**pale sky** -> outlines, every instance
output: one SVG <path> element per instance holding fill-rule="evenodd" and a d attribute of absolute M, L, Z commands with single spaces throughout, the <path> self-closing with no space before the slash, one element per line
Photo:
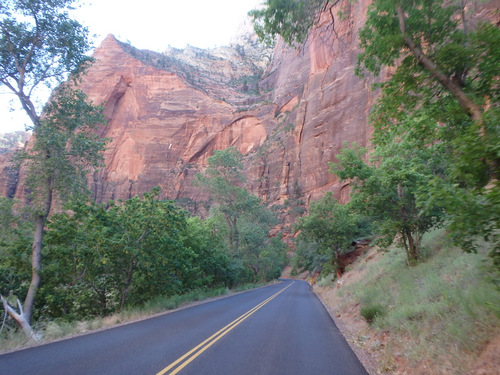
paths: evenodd
<path fill-rule="evenodd" d="M 195 47 L 206 48 L 227 45 L 250 10 L 255 8 L 264 0 L 104 0 L 81 0 L 81 8 L 74 11 L 74 17 L 83 25 L 88 27 L 91 35 L 95 35 L 94 44 L 96 48 L 108 33 L 112 33 L 118 39 L 141 49 L 148 49 L 160 52 L 168 47 L 183 48 L 188 44 Z M 21 110 L 16 97 L 6 91 L 4 87 L 0 86 L 0 133 L 18 130 L 24 130 L 24 124 L 30 122 Z M 45 101 L 45 97 L 40 100 Z"/>

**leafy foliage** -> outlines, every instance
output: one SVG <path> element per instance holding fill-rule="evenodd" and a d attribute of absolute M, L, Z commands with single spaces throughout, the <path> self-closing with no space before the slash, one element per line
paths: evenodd
<path fill-rule="evenodd" d="M 319 201 L 312 203 L 308 215 L 300 218 L 296 225 L 296 230 L 300 230 L 299 241 L 312 242 L 317 245 L 317 253 L 324 256 L 330 263 L 330 267 L 327 267 L 325 273 L 332 271 L 340 271 L 340 254 L 347 252 L 352 247 L 351 243 L 359 234 L 359 230 L 358 226 L 359 218 L 353 211 L 351 205 L 341 205 L 333 196 L 331 192 L 327 192 Z M 314 256 L 309 255 L 303 259 L 304 265 L 312 265 Z"/>
<path fill-rule="evenodd" d="M 269 44 L 273 42 L 277 35 L 283 36 L 284 41 L 291 45 L 300 45 L 306 40 L 309 30 L 313 25 L 320 11 L 325 9 L 330 0 L 311 0 L 307 1 L 295 0 L 266 0 L 264 8 L 251 10 L 249 14 L 254 24 L 254 29 L 259 38 Z"/>
<path fill-rule="evenodd" d="M 265 225 L 251 226 L 249 221 L 241 220 L 241 248 L 238 254 L 229 252 L 227 246 L 227 230 L 225 221 L 214 215 L 206 220 L 188 216 L 186 211 L 174 206 L 173 202 L 159 199 L 160 189 L 156 188 L 143 196 L 117 202 L 111 201 L 106 204 L 86 203 L 73 200 L 66 207 L 67 211 L 52 215 L 44 237 L 43 262 L 43 281 L 34 308 L 34 318 L 71 320 L 108 315 L 128 307 L 140 306 L 158 298 L 183 294 L 196 290 L 233 286 L 257 279 L 268 280 L 280 275 L 284 260 L 284 246 L 279 237 L 268 239 L 268 232 L 261 232 Z M 3 198 L 0 202 L 0 211 L 3 215 L 0 231 L 0 291 L 10 302 L 15 303 L 17 297 L 27 293 L 30 267 L 30 250 L 29 222 L 14 213 L 12 201 Z M 262 206 L 249 215 L 247 220 L 260 220 L 265 222 L 272 216 Z M 253 266 L 257 272 L 255 276 Z"/>
<path fill-rule="evenodd" d="M 391 245 L 396 238 L 406 251 L 408 264 L 413 266 L 419 258 L 419 244 L 424 233 L 442 222 L 443 218 L 442 208 L 437 203 L 433 204 L 426 203 L 426 210 L 422 209 L 427 197 L 426 190 L 430 181 L 434 175 L 440 172 L 440 165 L 433 156 L 423 150 L 414 149 L 411 141 L 407 140 L 382 147 L 376 148 L 367 164 L 363 159 L 368 149 L 357 147 L 355 143 L 352 148 L 345 148 L 338 157 L 339 164 L 331 164 L 331 171 L 337 175 L 342 180 L 350 180 L 353 191 L 352 198 L 352 203 L 358 210 L 368 216 L 373 222 L 373 229 L 378 236 L 378 242 L 384 246 Z"/>
<path fill-rule="evenodd" d="M 102 107 L 97 107 L 88 102 L 86 95 L 80 90 L 73 89 L 67 85 L 61 85 L 54 93 L 52 99 L 45 108 L 41 126 L 35 129 L 32 147 L 26 148 L 18 153 L 16 157 L 18 162 L 27 164 L 27 180 L 26 184 L 29 190 L 32 207 L 36 205 L 43 205 L 48 193 L 53 194 L 65 201 L 71 196 L 79 194 L 85 196 L 87 191 L 86 174 L 91 170 L 102 165 L 103 158 L 102 153 L 108 140 L 100 137 L 93 131 L 104 122 Z"/>
<path fill-rule="evenodd" d="M 196 177 L 197 184 L 205 189 L 216 204 L 211 211 L 211 215 L 214 219 L 219 220 L 219 230 L 225 240 L 227 251 L 233 261 L 234 270 L 240 274 L 235 279 L 248 281 L 267 280 L 278 276 L 285 261 L 285 248 L 283 243 L 275 238 L 269 238 L 269 230 L 278 223 L 275 217 L 261 202 L 259 198 L 249 193 L 246 188 L 236 185 L 244 182 L 242 156 L 235 148 L 228 148 L 227 150 L 217 151 L 208 159 L 208 167 L 204 173 L 199 173 Z"/>
<path fill-rule="evenodd" d="M 9 296 L 8 301 L 15 306 L 17 297 L 24 295 L 27 291 L 27 285 L 26 280 L 29 280 L 30 274 L 30 236 L 33 229 L 31 223 L 23 219 L 22 213 L 15 213 L 14 207 L 15 201 L 9 198 L 0 197 L 0 295 Z"/>
<path fill-rule="evenodd" d="M 498 124 L 500 120 L 498 74 L 500 67 L 500 30 L 490 23 L 484 22 L 476 25 L 466 18 L 465 10 L 453 2 L 418 0 L 403 3 L 392 0 L 381 0 L 373 3 L 369 10 L 367 23 L 360 35 L 363 53 L 359 55 L 358 73 L 365 69 L 376 74 L 385 66 L 397 65 L 396 71 L 388 81 L 381 84 L 382 92 L 372 114 L 372 122 L 375 128 L 373 140 L 377 147 L 384 147 L 402 139 L 412 138 L 412 146 L 436 158 L 441 164 L 443 170 L 427 182 L 428 206 L 438 203 L 445 207 L 450 231 L 456 244 L 468 251 L 475 251 L 477 239 L 483 237 L 495 244 L 492 255 L 497 263 L 500 250 L 499 218 L 500 136 Z"/>
<path fill-rule="evenodd" d="M 375 0 L 369 7 L 365 26 L 360 31 L 361 52 L 358 57 L 357 73 L 361 75 L 365 70 L 377 75 L 388 66 L 396 70 L 387 81 L 378 84 L 383 89 L 370 118 L 375 131 L 372 140 L 380 166 L 377 171 L 399 169 L 393 179 L 387 178 L 385 183 L 371 174 L 376 164 L 364 167 L 361 158 L 349 160 L 353 163 L 344 173 L 346 178 L 356 177 L 358 182 L 364 184 L 359 197 L 379 197 L 374 202 L 364 201 L 371 206 L 383 200 L 389 203 L 399 201 L 402 205 L 379 205 L 380 213 L 370 212 L 378 218 L 378 231 L 388 240 L 396 227 L 402 229 L 404 220 L 397 219 L 396 212 L 406 218 L 408 212 L 414 212 L 409 216 L 427 219 L 406 229 L 412 237 L 401 237 L 408 251 L 411 242 L 421 237 L 421 233 L 442 220 L 441 215 L 445 213 L 449 231 L 456 244 L 468 251 L 476 251 L 479 238 L 483 238 L 494 244 L 491 255 L 496 265 L 500 267 L 500 152 L 499 111 L 500 29 L 489 22 L 478 22 L 469 15 L 464 1 L 424 0 Z M 315 23 L 320 1 L 298 1 L 288 2 L 268 0 L 263 9 L 252 12 L 256 31 L 264 38 L 274 38 L 278 33 L 289 43 L 304 41 L 308 30 Z M 399 149 L 397 158 L 391 156 L 394 147 L 414 149 L 403 156 Z M 367 190 L 372 182 L 383 190 L 368 195 Z M 430 167 L 424 174 L 417 166 L 421 161 Z M 409 260 L 419 256 L 410 249 Z M 401 197 L 393 190 L 399 188 Z M 411 209 L 405 205 L 413 201 Z M 384 198 L 382 192 L 391 193 Z"/>
<path fill-rule="evenodd" d="M 23 109 L 30 118 L 36 141 L 31 152 L 24 153 L 20 159 L 30 162 L 29 177 L 35 213 L 34 218 L 35 224 L 32 245 L 31 281 L 22 308 L 19 302 L 19 313 L 2 298 L 3 306 L 9 313 L 23 328 L 28 335 L 36 339 L 30 325 L 36 296 L 41 282 L 42 254 L 44 229 L 48 215 L 51 211 L 53 199 L 58 196 L 63 197 L 67 191 L 75 191 L 76 184 L 72 184 L 70 189 L 58 190 L 64 185 L 58 184 L 64 179 L 66 172 L 70 172 L 66 181 L 71 182 L 71 178 L 75 176 L 82 177 L 82 165 L 88 163 L 92 167 L 104 143 L 90 144 L 90 135 L 83 133 L 79 126 L 92 125 L 103 121 L 98 111 L 86 104 L 83 96 L 64 85 L 55 92 L 52 104 L 47 107 L 47 116 L 42 119 L 39 109 L 31 96 L 43 83 L 51 89 L 71 75 L 74 84 L 92 60 L 86 53 L 90 46 L 87 36 L 87 30 L 69 17 L 68 10 L 75 0 L 45 0 L 37 1 L 7 0 L 0 3 L 0 83 L 13 92 L 19 99 Z M 78 151 L 83 154 L 66 152 L 66 150 Z M 67 136 L 73 131 L 72 137 Z M 75 159 L 75 165 L 70 162 Z"/>
<path fill-rule="evenodd" d="M 291 260 L 292 270 L 292 275 L 296 275 L 298 273 L 302 271 L 308 271 L 312 274 L 322 269 L 323 265 L 329 261 L 331 262 L 331 257 L 330 259 L 326 256 L 322 254 L 318 251 L 318 244 L 314 242 L 309 239 L 303 239 L 299 238 L 295 243 L 296 248 L 293 256 Z"/>
<path fill-rule="evenodd" d="M 238 283 L 234 276 L 229 255 L 225 250 L 224 240 L 218 231 L 216 221 L 212 218 L 203 220 L 196 216 L 187 218 L 186 229 L 181 235 L 183 246 L 189 249 L 194 256 L 189 275 L 187 275 L 188 285 L 192 288 L 213 288 L 221 286 L 230 286 Z"/>
<path fill-rule="evenodd" d="M 87 30 L 76 21 L 69 18 L 67 10 L 76 0 L 50 0 L 34 1 L 4 0 L 0 6 L 0 83 L 4 85 L 17 95 L 24 109 L 30 117 L 34 126 L 38 125 L 39 115 L 31 96 L 41 83 L 53 88 L 71 73 L 75 79 L 84 71 L 92 59 L 85 54 L 90 48 L 90 43 L 87 37 Z"/>
<path fill-rule="evenodd" d="M 42 290 L 44 312 L 52 317 L 63 316 L 67 318 L 95 315 L 105 315 L 129 305 L 134 307 L 160 295 L 170 296 L 198 288 L 226 285 L 230 283 L 229 259 L 216 245 L 211 233 L 210 223 L 196 218 L 188 218 L 186 212 L 174 206 L 172 202 L 159 200 L 159 187 L 149 193 L 145 193 L 143 198 L 135 197 L 123 202 L 103 204 L 75 205 L 72 214 L 64 213 L 53 216 L 46 236 L 47 246 L 45 253 L 47 281 Z"/>

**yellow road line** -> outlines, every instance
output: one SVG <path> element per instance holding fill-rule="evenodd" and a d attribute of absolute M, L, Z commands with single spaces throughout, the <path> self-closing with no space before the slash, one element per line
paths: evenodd
<path fill-rule="evenodd" d="M 155 375 L 163 375 L 183 361 L 175 370 L 170 373 L 170 375 L 176 374 L 221 338 L 246 319 L 292 285 L 295 282 L 293 282 L 253 308 L 230 323 L 195 347 L 175 361 Z"/>

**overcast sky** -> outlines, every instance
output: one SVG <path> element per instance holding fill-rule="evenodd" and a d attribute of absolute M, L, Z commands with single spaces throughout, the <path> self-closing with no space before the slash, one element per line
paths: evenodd
<path fill-rule="evenodd" d="M 264 0 L 105 0 L 82 0 L 80 8 L 74 11 L 74 17 L 82 24 L 88 27 L 91 35 L 95 35 L 94 42 L 96 48 L 109 32 L 113 34 L 120 40 L 129 43 L 138 48 L 149 49 L 160 52 L 166 49 L 169 45 L 176 48 L 183 48 L 188 44 L 192 46 L 203 48 L 211 48 L 228 44 L 239 26 L 246 17 L 248 11 L 258 6 Z M 28 122 L 18 105 L 18 101 L 15 96 L 6 92 L 5 88 L 0 86 L 0 132 L 5 132 L 17 130 L 24 130 L 24 124 Z M 15 111 L 8 110 L 13 106 Z"/>

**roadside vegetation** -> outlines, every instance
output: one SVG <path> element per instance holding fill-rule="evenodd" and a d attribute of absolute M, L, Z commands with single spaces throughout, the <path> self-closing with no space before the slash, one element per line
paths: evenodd
<path fill-rule="evenodd" d="M 493 373 L 498 370 L 494 355 L 489 357 L 481 354 L 498 344 L 500 332 L 500 291 L 492 282 L 494 273 L 487 255 L 490 249 L 484 242 L 477 253 L 466 253 L 452 245 L 443 229 L 427 233 L 422 240 L 422 260 L 414 267 L 407 267 L 404 252 L 394 246 L 386 251 L 368 249 L 356 262 L 349 266 L 339 282 L 333 282 L 327 278 L 321 278 L 315 288 L 337 321 L 346 328 L 348 338 L 358 347 L 368 352 L 376 359 L 378 370 L 387 373 L 392 372 L 418 374 L 452 374 Z"/>
<path fill-rule="evenodd" d="M 217 293 L 251 283 L 267 282 L 279 277 L 286 261 L 286 247 L 279 236 L 270 237 L 269 232 L 277 222 L 270 210 L 244 188 L 236 185 L 237 177 L 241 175 L 241 154 L 234 149 L 217 151 L 208 159 L 209 167 L 199 177 L 200 184 L 213 197 L 209 217 L 201 219 L 176 206 L 175 202 L 160 199 L 160 188 L 128 200 L 101 204 L 74 198 L 65 204 L 63 212 L 51 214 L 44 232 L 43 261 L 43 282 L 38 291 L 34 311 L 35 333 L 39 338 L 49 327 L 79 325 L 81 321 L 127 315 L 139 308 L 142 314 L 153 313 L 176 306 L 183 298 L 198 299 L 198 295 Z M 8 317 L 8 307 L 18 305 L 19 298 L 27 293 L 30 275 L 30 241 L 33 225 L 25 211 L 18 211 L 12 199 L 0 198 L 2 225 L 0 232 L 0 290 L 3 297 L 4 318 L 0 328 L 0 339 L 9 340 L 17 331 L 15 320 Z"/>
<path fill-rule="evenodd" d="M 350 185 L 350 203 L 341 205 L 330 193 L 311 205 L 308 214 L 296 220 L 296 251 L 292 262 L 295 272 L 320 273 L 327 281 L 346 272 L 342 260 L 356 240 L 368 238 L 382 249 L 375 262 L 359 262 L 356 267 L 364 279 L 340 289 L 340 297 L 360 305 L 359 313 L 382 338 L 371 344 L 388 354 L 386 369 L 395 368 L 397 359 L 404 357 L 413 367 L 422 356 L 436 367 L 445 349 L 452 352 L 444 366 L 459 366 L 468 355 L 475 355 L 499 330 L 498 290 L 500 267 L 500 108 L 499 103 L 500 29 L 488 21 L 477 22 L 466 12 L 465 1 L 416 1 L 377 0 L 370 6 L 365 27 L 360 32 L 361 49 L 357 68 L 358 74 L 378 74 L 389 66 L 395 73 L 377 86 L 381 91 L 370 118 L 374 130 L 370 150 L 348 143 L 331 165 L 331 172 Z M 171 201 L 162 200 L 160 188 L 128 200 L 101 204 L 90 201 L 86 185 L 86 173 L 100 166 L 106 141 L 95 136 L 92 129 L 103 124 L 102 108 L 93 106 L 75 86 L 60 85 L 41 115 L 29 98 L 33 88 L 24 88 L 24 76 L 32 74 L 30 82 L 58 84 L 70 75 L 76 79 L 90 62 L 85 53 L 88 48 L 85 30 L 72 23 L 65 11 L 74 1 L 57 1 L 61 9 L 53 9 L 49 0 L 36 2 L 7 1 L 2 8 L 0 44 L 20 51 L 0 56 L 0 82 L 15 91 L 33 123 L 34 146 L 18 154 L 18 160 L 27 170 L 28 203 L 21 208 L 12 199 L 0 198 L 0 294 L 4 313 L 0 340 L 12 340 L 21 325 L 26 335 L 34 340 L 88 320 L 98 326 L 105 317 L 118 316 L 116 323 L 142 306 L 149 313 L 176 305 L 181 295 L 196 299 L 199 293 L 219 292 L 239 285 L 269 281 L 279 276 L 286 262 L 286 248 L 279 235 L 269 236 L 278 221 L 274 214 L 244 187 L 242 155 L 233 148 L 213 152 L 205 171 L 197 175 L 196 184 L 210 196 L 208 218 L 194 217 Z M 304 42 L 320 12 L 339 5 L 341 1 L 315 0 L 311 2 L 267 0 L 265 8 L 252 12 L 260 37 L 270 40 L 279 33 L 291 44 Z M 18 23 L 15 12 L 48 17 L 47 23 Z M 294 199 L 286 203 L 288 212 L 303 212 L 298 186 Z M 77 43 L 71 54 L 60 40 Z M 62 28 L 51 28 L 51 19 L 63 22 Z M 57 68 L 49 62 L 69 60 Z M 46 33 L 45 44 L 39 45 L 39 35 Z M 54 215 L 55 201 L 63 209 Z M 391 339 L 385 342 L 384 332 L 389 330 Z M 70 28 L 76 35 L 62 33 Z"/>
<path fill-rule="evenodd" d="M 100 137 L 96 129 L 105 125 L 102 106 L 94 106 L 78 87 L 80 79 L 94 60 L 87 55 L 91 46 L 87 29 L 69 16 L 76 0 L 51 0 L 29 1 L 5 0 L 0 7 L 0 48 L 0 84 L 16 95 L 23 109 L 31 121 L 29 128 L 34 133 L 30 145 L 17 152 L 14 162 L 26 173 L 24 202 L 16 202 L 8 198 L 0 198 L 0 299 L 3 310 L 0 334 L 2 342 L 19 329 L 33 341 L 40 340 L 43 326 L 49 327 L 53 321 L 72 323 L 97 317 L 101 318 L 141 306 L 159 297 L 167 298 L 192 292 L 232 287 L 252 282 L 268 281 L 279 276 L 285 261 L 285 247 L 279 236 L 269 237 L 269 230 L 277 223 L 274 215 L 254 196 L 241 186 L 241 156 L 236 150 L 217 151 L 208 161 L 210 166 L 199 178 L 200 184 L 213 199 L 208 219 L 192 216 L 171 201 L 161 199 L 159 188 L 124 201 L 93 202 L 87 185 L 87 175 L 103 166 L 103 154 L 108 140 Z M 42 109 L 34 98 L 41 85 L 54 89 L 49 101 Z"/>
<path fill-rule="evenodd" d="M 387 78 L 379 77 L 380 81 L 374 86 L 381 91 L 369 117 L 373 130 L 369 149 L 348 143 L 331 164 L 331 172 L 350 186 L 350 214 L 341 213 L 333 206 L 319 215 L 320 208 L 313 205 L 315 212 L 302 219 L 297 229 L 308 230 L 307 221 L 328 220 L 328 215 L 345 224 L 345 236 L 349 232 L 347 224 L 357 215 L 364 216 L 371 225 L 376 242 L 384 248 L 397 242 L 405 252 L 408 266 L 415 266 L 421 258 L 420 246 L 423 235 L 434 228 L 445 226 L 452 242 L 466 252 L 477 252 L 482 240 L 489 244 L 491 260 L 500 272 L 500 157 L 499 152 L 500 92 L 498 88 L 500 65 L 500 30 L 488 19 L 477 20 L 477 8 L 469 9 L 465 1 L 438 1 L 416 0 L 402 3 L 396 0 L 376 0 L 368 7 L 366 24 L 359 30 L 360 48 L 356 70 L 360 78 L 368 74 L 379 76 L 384 69 L 391 68 L 394 72 Z M 335 29 L 335 20 L 342 21 L 346 16 L 343 2 L 326 0 L 300 1 L 289 4 L 280 0 L 267 0 L 264 7 L 250 12 L 258 36 L 264 41 L 272 41 L 278 34 L 290 45 L 299 46 L 306 41 L 310 30 L 318 23 L 322 12 L 329 13 L 331 27 Z M 316 252 L 330 262 L 341 252 L 348 251 L 347 241 L 338 249 L 340 233 L 333 233 L 337 239 L 330 244 L 332 255 L 325 254 L 324 247 L 329 235 L 311 232 L 302 242 L 310 242 L 308 249 L 317 248 Z"/>
<path fill-rule="evenodd" d="M 180 308 L 192 306 L 198 302 L 206 301 L 210 299 L 222 297 L 247 290 L 260 287 L 266 284 L 252 283 L 250 284 L 243 284 L 231 289 L 224 287 L 194 290 L 183 294 L 166 297 L 162 296 L 155 297 L 141 305 L 126 308 L 120 311 L 107 316 L 99 316 L 83 320 L 73 321 L 69 321 L 65 319 L 49 319 L 45 318 L 38 321 L 34 328 L 41 336 L 42 338 L 39 344 L 49 342 L 116 326 L 148 318 Z M 16 330 L 7 330 L 0 341 L 0 353 L 25 347 L 34 344 L 23 332 Z"/>

